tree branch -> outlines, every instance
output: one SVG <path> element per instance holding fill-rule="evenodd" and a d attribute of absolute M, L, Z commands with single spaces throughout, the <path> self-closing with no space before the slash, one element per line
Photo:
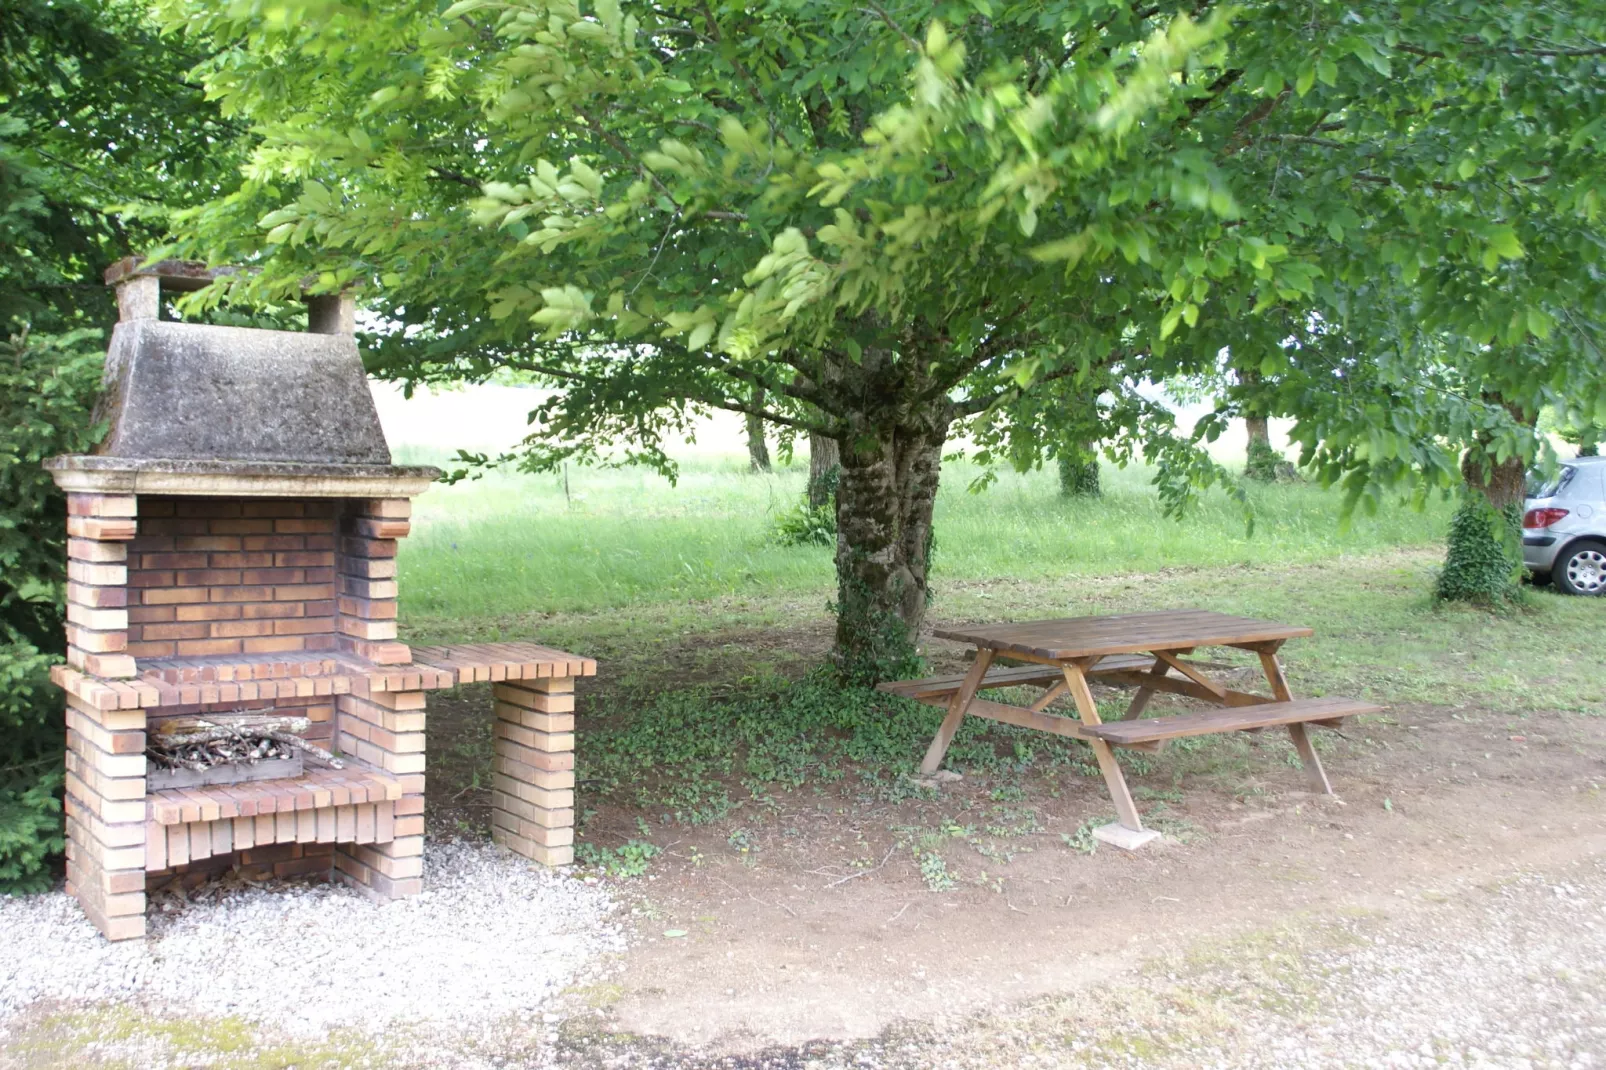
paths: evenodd
<path fill-rule="evenodd" d="M 893 19 L 891 15 L 879 4 L 872 0 L 868 0 L 868 7 L 860 10 L 865 13 L 876 15 L 890 28 L 901 37 L 911 51 L 919 55 L 924 51 L 919 43 Z"/>
<path fill-rule="evenodd" d="M 604 377 L 589 376 L 556 368 L 546 365 L 515 358 L 507 358 L 499 362 L 502 366 L 515 370 L 530 372 L 569 382 L 576 382 L 599 385 L 607 381 Z"/>
<path fill-rule="evenodd" d="M 456 171 L 437 165 L 429 165 L 430 170 L 435 177 L 462 185 L 479 193 L 483 185 L 478 181 Z"/>
<path fill-rule="evenodd" d="M 728 411 L 757 416 L 767 421 L 791 427 L 801 431 L 822 434 L 830 437 L 837 429 L 815 424 L 795 417 L 780 414 L 759 406 L 749 404 L 745 405 L 728 399 L 715 400 L 710 398 L 694 398 L 690 400 Z"/>
<path fill-rule="evenodd" d="M 606 129 L 585 109 L 576 109 L 576 113 L 590 130 L 606 142 L 649 178 L 653 183 L 669 200 L 679 210 L 681 206 L 667 186 L 659 176 L 644 164 L 631 148 L 615 135 Z"/>
<path fill-rule="evenodd" d="M 1045 383 L 1061 380 L 1081 374 L 1084 370 L 1079 366 L 1069 366 L 1036 378 L 1025 386 L 1015 384 L 989 395 L 974 397 L 952 403 L 952 411 L 955 418 L 977 415 L 990 409 L 1007 399 L 1020 396 L 1028 389 L 1037 387 Z M 1108 367 L 1116 361 L 1118 354 L 1113 352 L 1102 360 L 1089 365 L 1087 371 Z"/>
<path fill-rule="evenodd" d="M 1520 57 L 1551 58 L 1570 58 L 1599 56 L 1606 55 L 1606 46 L 1592 46 L 1588 48 L 1512 48 L 1487 45 L 1482 39 L 1474 36 L 1462 37 L 1461 43 L 1472 46 L 1477 50 Z M 1448 58 L 1447 53 L 1440 50 L 1432 50 L 1405 43 L 1398 43 L 1393 46 L 1397 51 L 1425 58 Z"/>

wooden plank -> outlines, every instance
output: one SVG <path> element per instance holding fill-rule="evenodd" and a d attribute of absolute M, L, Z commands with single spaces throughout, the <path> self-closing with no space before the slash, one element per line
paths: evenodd
<path fill-rule="evenodd" d="M 1182 695 L 1232 707 L 1246 707 L 1268 703 L 1275 700 L 1267 697 L 1225 688 L 1221 697 L 1190 680 L 1185 680 L 1168 677 L 1154 677 L 1147 674 L 1123 672 L 1109 674 L 1100 678 L 1100 682 L 1115 686 L 1129 686 Z"/>
<path fill-rule="evenodd" d="M 168 866 L 178 866 L 190 862 L 188 825 L 180 823 L 167 824 L 168 831 L 167 862 Z"/>
<path fill-rule="evenodd" d="M 1312 791 L 1321 794 L 1333 794 L 1332 788 L 1321 762 L 1309 739 L 1306 723 L 1290 723 L 1287 727 L 1292 742 L 1300 758 Z"/>
<path fill-rule="evenodd" d="M 921 772 L 929 776 L 936 771 L 963 718 L 966 708 L 974 697 L 992 662 L 993 652 L 983 649 L 979 654 L 959 688 L 954 694 L 944 717 L 921 765 Z"/>
<path fill-rule="evenodd" d="M 1061 678 L 1053 682 L 1029 707 L 1031 711 L 1039 713 L 1046 709 L 1049 705 L 1064 694 L 1069 692 L 1061 674 Z"/>
<path fill-rule="evenodd" d="M 1124 743 L 1161 740 L 1263 727 L 1319 721 L 1381 711 L 1381 707 L 1361 701 L 1341 698 L 1320 698 L 1285 702 L 1270 702 L 1242 708 L 1221 708 L 1170 717 L 1118 722 L 1088 729 L 1089 735 L 1106 741 Z"/>
<path fill-rule="evenodd" d="M 1145 685 L 1139 686 L 1122 718 L 1124 720 L 1134 720 L 1142 715 L 1155 691 L 1154 687 Z M 1169 673 L 1170 665 L 1164 660 L 1157 659 L 1146 676 L 1156 679 L 1163 678 Z"/>
<path fill-rule="evenodd" d="M 1081 720 L 1063 716 L 1043 713 L 1035 710 L 991 701 L 977 697 L 973 699 L 966 711 L 967 715 L 1046 732 L 1063 737 L 1088 741 L 1094 738 L 1085 734 Z M 1149 751 L 1159 751 L 1159 744 L 1145 742 L 1131 745 L 1130 749 Z"/>
<path fill-rule="evenodd" d="M 1042 665 L 1034 663 L 1020 666 L 995 667 L 989 670 L 978 690 L 1020 686 L 1064 684 L 1059 665 Z M 933 696 L 950 695 L 959 688 L 966 674 L 948 674 L 913 680 L 884 682 L 876 688 L 881 691 L 919 700 Z M 1105 659 L 1092 669 L 1090 675 L 1095 676 L 1127 670 L 1149 668 L 1153 660 L 1149 657 L 1121 657 Z"/>
<path fill-rule="evenodd" d="M 1264 643 L 1313 635 L 1310 628 L 1199 610 L 1166 611 L 939 629 L 934 632 L 937 637 L 951 639 L 1012 656 L 1062 662 L 1074 657 L 1128 653 L 1190 647 Z"/>
<path fill-rule="evenodd" d="M 1083 733 L 1081 722 L 1077 719 L 1045 713 L 975 697 L 965 712 L 969 715 L 1074 739 L 1088 739 Z"/>
<path fill-rule="evenodd" d="M 1289 688 L 1278 657 L 1275 651 L 1261 651 L 1259 657 L 1262 667 L 1275 698 L 1281 702 L 1292 701 L 1293 697 Z"/>
<path fill-rule="evenodd" d="M 167 867 L 167 859 L 168 830 L 166 826 L 151 820 L 147 825 L 146 860 L 146 871 L 157 871 Z"/>
<path fill-rule="evenodd" d="M 1124 827 L 1134 831 L 1143 831 L 1142 823 L 1118 762 L 1109 744 L 1092 733 L 1102 723 L 1082 666 L 1068 663 L 1063 670 L 1065 679 L 1082 721 L 1084 736 L 1095 755 L 1116 809 L 1119 823 Z"/>
<path fill-rule="evenodd" d="M 1225 699 L 1226 688 L 1202 673 L 1198 669 L 1167 651 L 1155 651 L 1156 657 L 1214 695 L 1218 699 Z"/>

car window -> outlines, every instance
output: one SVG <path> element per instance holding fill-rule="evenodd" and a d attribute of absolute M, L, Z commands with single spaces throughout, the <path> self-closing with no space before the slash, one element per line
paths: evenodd
<path fill-rule="evenodd" d="M 1536 471 L 1530 474 L 1528 492 L 1528 496 L 1534 498 L 1547 498 L 1554 497 L 1571 484 L 1578 471 L 1577 466 L 1563 465 L 1548 481 L 1543 473 Z"/>

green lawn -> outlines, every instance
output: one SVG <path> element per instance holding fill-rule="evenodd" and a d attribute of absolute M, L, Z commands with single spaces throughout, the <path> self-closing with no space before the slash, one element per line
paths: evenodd
<path fill-rule="evenodd" d="M 663 826 L 742 836 L 788 791 L 853 814 L 925 798 L 910 779 L 941 711 L 873 693 L 842 690 L 816 669 L 830 646 L 831 551 L 780 546 L 771 534 L 776 515 L 797 501 L 806 474 L 799 467 L 759 477 L 735 457 L 687 464 L 677 486 L 642 470 L 570 470 L 566 494 L 562 477 L 506 474 L 429 492 L 401 556 L 404 636 L 416 641 L 532 638 L 599 658 L 603 676 L 586 688 L 577 762 L 588 792 L 578 837 L 585 857 L 631 871 L 644 865 Z M 1450 508 L 1441 501 L 1420 512 L 1402 506 L 1341 529 L 1338 495 L 1304 484 L 1254 488 L 1256 522 L 1250 535 L 1237 505 L 1218 491 L 1180 521 L 1162 517 L 1145 471 L 1106 469 L 1103 499 L 1063 501 L 1052 474 L 1007 475 L 980 495 L 966 491 L 976 469 L 950 464 L 938 505 L 932 621 L 1009 620 L 1195 606 L 1310 625 L 1317 634 L 1288 645 L 1284 662 L 1297 695 L 1341 694 L 1378 701 L 1404 716 L 1523 719 L 1533 714 L 1598 716 L 1606 704 L 1596 645 L 1603 602 L 1536 592 L 1505 612 L 1437 605 L 1430 597 Z M 1073 778 L 1098 776 L 1078 744 L 970 718 L 948 754 L 976 791 L 1040 802 Z M 1143 776 L 1230 793 L 1252 783 L 1262 767 L 1244 736 L 1185 741 L 1164 760 L 1124 754 L 1129 772 Z M 451 698 L 459 713 L 436 721 L 440 745 L 464 758 L 434 780 L 440 798 L 460 799 L 488 776 L 489 729 L 471 694 Z M 1368 733 L 1360 744 L 1319 737 L 1322 747 L 1377 747 Z M 955 652 L 933 643 L 927 653 L 952 668 Z M 1211 657 L 1251 663 L 1247 654 L 1211 651 Z"/>
<path fill-rule="evenodd" d="M 777 516 L 798 501 L 807 473 L 798 465 L 771 475 L 748 475 L 743 458 L 689 462 L 675 485 L 645 470 L 572 469 L 564 476 L 497 473 L 478 481 L 433 489 L 418 502 L 413 534 L 402 545 L 402 606 L 405 625 L 418 634 L 459 634 L 474 622 L 519 615 L 693 602 L 723 596 L 828 595 L 833 579 L 830 549 L 783 547 L 770 535 Z M 1221 491 L 1212 492 L 1181 522 L 1163 517 L 1147 470 L 1106 467 L 1103 499 L 1066 501 L 1050 473 L 1006 474 L 980 494 L 967 490 L 980 471 L 970 464 L 947 464 L 937 506 L 934 587 L 958 580 L 1034 579 L 1146 572 L 1164 568 L 1307 562 L 1404 546 L 1434 546 L 1442 537 L 1450 510 L 1438 501 L 1423 513 L 1401 506 L 1340 530 L 1338 495 L 1308 486 L 1254 487 L 1255 529 L 1248 534 L 1240 506 Z M 429 458 L 401 450 L 409 462 Z"/>

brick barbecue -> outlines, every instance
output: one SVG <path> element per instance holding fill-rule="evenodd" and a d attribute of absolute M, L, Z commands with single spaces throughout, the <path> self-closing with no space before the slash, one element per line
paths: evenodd
<path fill-rule="evenodd" d="M 328 874 L 380 899 L 407 896 L 422 889 L 426 691 L 482 680 L 494 685 L 493 839 L 525 857 L 552 866 L 572 861 L 574 679 L 596 672 L 595 661 L 526 642 L 412 649 L 397 639 L 397 543 L 410 532 L 411 501 L 439 475 L 438 469 L 392 465 L 356 346 L 353 302 L 345 295 L 307 297 L 308 333 L 170 322 L 159 319 L 163 294 L 208 286 L 217 273 L 192 263 L 125 260 L 107 270 L 121 310 L 108 353 L 100 417 L 110 429 L 96 454 L 55 457 L 46 465 L 68 497 L 68 657 L 52 678 L 66 693 L 68 888 L 103 935 L 114 940 L 143 937 L 148 889 L 236 866 L 249 875 Z M 292 743 L 336 755 L 334 763 L 309 760 L 299 775 L 155 789 L 148 750 L 164 726 L 243 717 L 263 716 L 299 726 Z"/>

